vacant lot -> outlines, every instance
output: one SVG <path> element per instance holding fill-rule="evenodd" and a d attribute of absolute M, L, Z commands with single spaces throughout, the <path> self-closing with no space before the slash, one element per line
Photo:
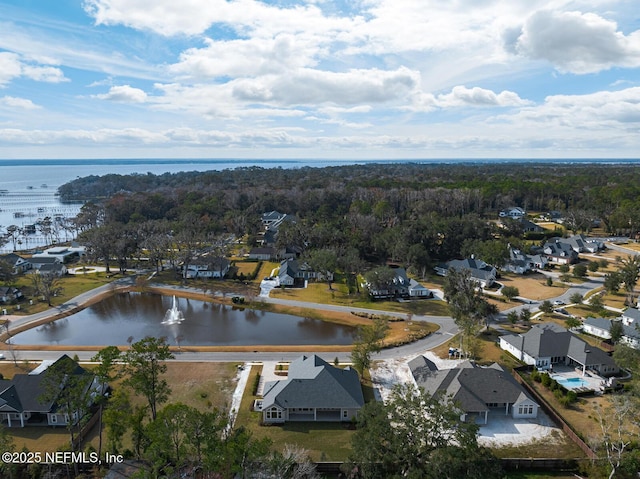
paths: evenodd
<path fill-rule="evenodd" d="M 534 273 L 527 275 L 503 274 L 499 282 L 506 286 L 512 286 L 518 288 L 520 295 L 528 299 L 537 300 L 543 300 L 553 298 L 562 295 L 569 287 L 555 282 L 552 286 L 547 286 L 547 277 L 540 273 Z"/>

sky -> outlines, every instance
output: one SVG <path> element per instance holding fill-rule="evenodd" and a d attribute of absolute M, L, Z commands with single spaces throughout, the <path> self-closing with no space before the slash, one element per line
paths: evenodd
<path fill-rule="evenodd" d="M 332 159 L 527 158 L 640 158 L 640 10 L 636 0 L 58 0 L 0 0 L 0 158 L 323 158 Z"/>

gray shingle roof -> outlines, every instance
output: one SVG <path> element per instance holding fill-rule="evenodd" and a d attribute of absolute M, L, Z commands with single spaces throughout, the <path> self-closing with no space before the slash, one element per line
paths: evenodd
<path fill-rule="evenodd" d="M 316 355 L 299 357 L 289 365 L 288 379 L 266 384 L 263 400 L 263 410 L 274 404 L 282 408 L 345 408 L 354 409 L 361 408 L 364 404 L 364 400 L 361 385 L 356 371 L 348 367 L 344 369 L 333 367 Z"/>
<path fill-rule="evenodd" d="M 467 361 L 453 369 L 433 371 L 421 366 L 421 361 L 413 361 L 409 364 L 417 385 L 430 394 L 435 395 L 443 394 L 451 397 L 453 401 L 457 403 L 462 410 L 468 413 L 475 412 L 483 412 L 489 409 L 487 405 L 494 403 L 502 404 L 507 403 L 511 404 L 516 403 L 526 398 L 531 399 L 517 383 L 512 376 L 499 365 L 495 363 L 489 367 L 477 367 Z"/>

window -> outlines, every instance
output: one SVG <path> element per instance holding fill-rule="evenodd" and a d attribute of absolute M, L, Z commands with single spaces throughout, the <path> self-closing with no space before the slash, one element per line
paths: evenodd
<path fill-rule="evenodd" d="M 348 418 L 348 412 L 347 410 L 343 410 L 343 418 Z"/>
<path fill-rule="evenodd" d="M 267 419 L 282 419 L 282 411 L 278 409 L 274 408 L 267 410 L 266 415 Z"/>
<path fill-rule="evenodd" d="M 56 416 L 55 414 L 50 416 L 50 423 L 55 423 L 53 424 L 57 423 L 57 414 Z"/>

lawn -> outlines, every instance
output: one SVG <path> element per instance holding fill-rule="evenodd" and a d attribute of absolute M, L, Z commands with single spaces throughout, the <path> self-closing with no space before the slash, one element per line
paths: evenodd
<path fill-rule="evenodd" d="M 371 301 L 363 295 L 349 294 L 346 284 L 333 283 L 330 291 L 326 283 L 309 283 L 307 288 L 276 288 L 271 291 L 270 297 L 325 304 L 332 304 L 352 307 L 412 314 L 439 316 L 448 315 L 448 306 L 443 301 L 427 299 L 398 302 L 394 301 Z"/>
<path fill-rule="evenodd" d="M 167 371 L 164 377 L 170 385 L 172 390 L 168 403 L 182 402 L 201 411 L 210 411 L 214 409 L 227 410 L 230 406 L 231 398 L 235 388 L 237 368 L 237 363 L 218 363 L 214 362 L 200 363 L 173 362 L 167 364 Z M 25 447 L 34 452 L 38 451 L 43 452 L 54 451 L 59 448 L 67 446 L 69 442 L 69 435 L 65 427 L 27 427 L 8 429 L 18 451 Z M 10 378 L 17 373 L 25 373 L 32 369 L 37 364 L 25 365 L 19 363 L 16 368 L 11 361 L 0 364 L 0 370 L 4 378 Z M 98 432 L 96 427 L 91 432 L 88 440 L 95 448 L 98 444 Z M 146 405 L 144 398 L 131 395 L 133 404 Z"/>
<path fill-rule="evenodd" d="M 260 426 L 261 413 L 250 410 L 251 406 L 257 397 L 252 395 L 250 388 L 261 368 L 253 366 L 250 375 L 237 417 L 235 427 L 244 427 L 251 431 L 256 439 L 269 438 L 272 442 L 272 449 L 281 451 L 285 444 L 294 444 L 307 450 L 312 460 L 317 461 L 343 461 L 347 459 L 351 451 L 351 440 L 354 433 L 351 424 L 333 423 L 313 423 L 300 422 L 278 425 Z"/>
<path fill-rule="evenodd" d="M 52 305 L 57 306 L 83 293 L 108 283 L 112 282 L 114 278 L 107 278 L 105 273 L 99 272 L 95 273 L 80 275 L 69 275 L 62 277 L 60 285 L 62 289 L 61 293 L 52 299 Z M 28 300 L 21 303 L 18 311 L 14 305 L 7 308 L 9 314 L 29 315 L 43 311 L 50 308 L 47 303 L 33 297 L 33 304 L 29 304 Z M 33 285 L 28 274 L 16 277 L 16 286 L 21 289 L 27 298 L 31 299 L 32 295 Z"/>
<path fill-rule="evenodd" d="M 516 287 L 519 291 L 521 296 L 534 300 L 543 300 L 548 299 L 562 295 L 567 291 L 568 286 L 555 282 L 551 287 L 546 284 L 547 277 L 540 273 L 535 273 L 527 275 L 518 275 L 510 273 L 503 273 L 501 277 L 498 281 L 504 285 Z"/>

